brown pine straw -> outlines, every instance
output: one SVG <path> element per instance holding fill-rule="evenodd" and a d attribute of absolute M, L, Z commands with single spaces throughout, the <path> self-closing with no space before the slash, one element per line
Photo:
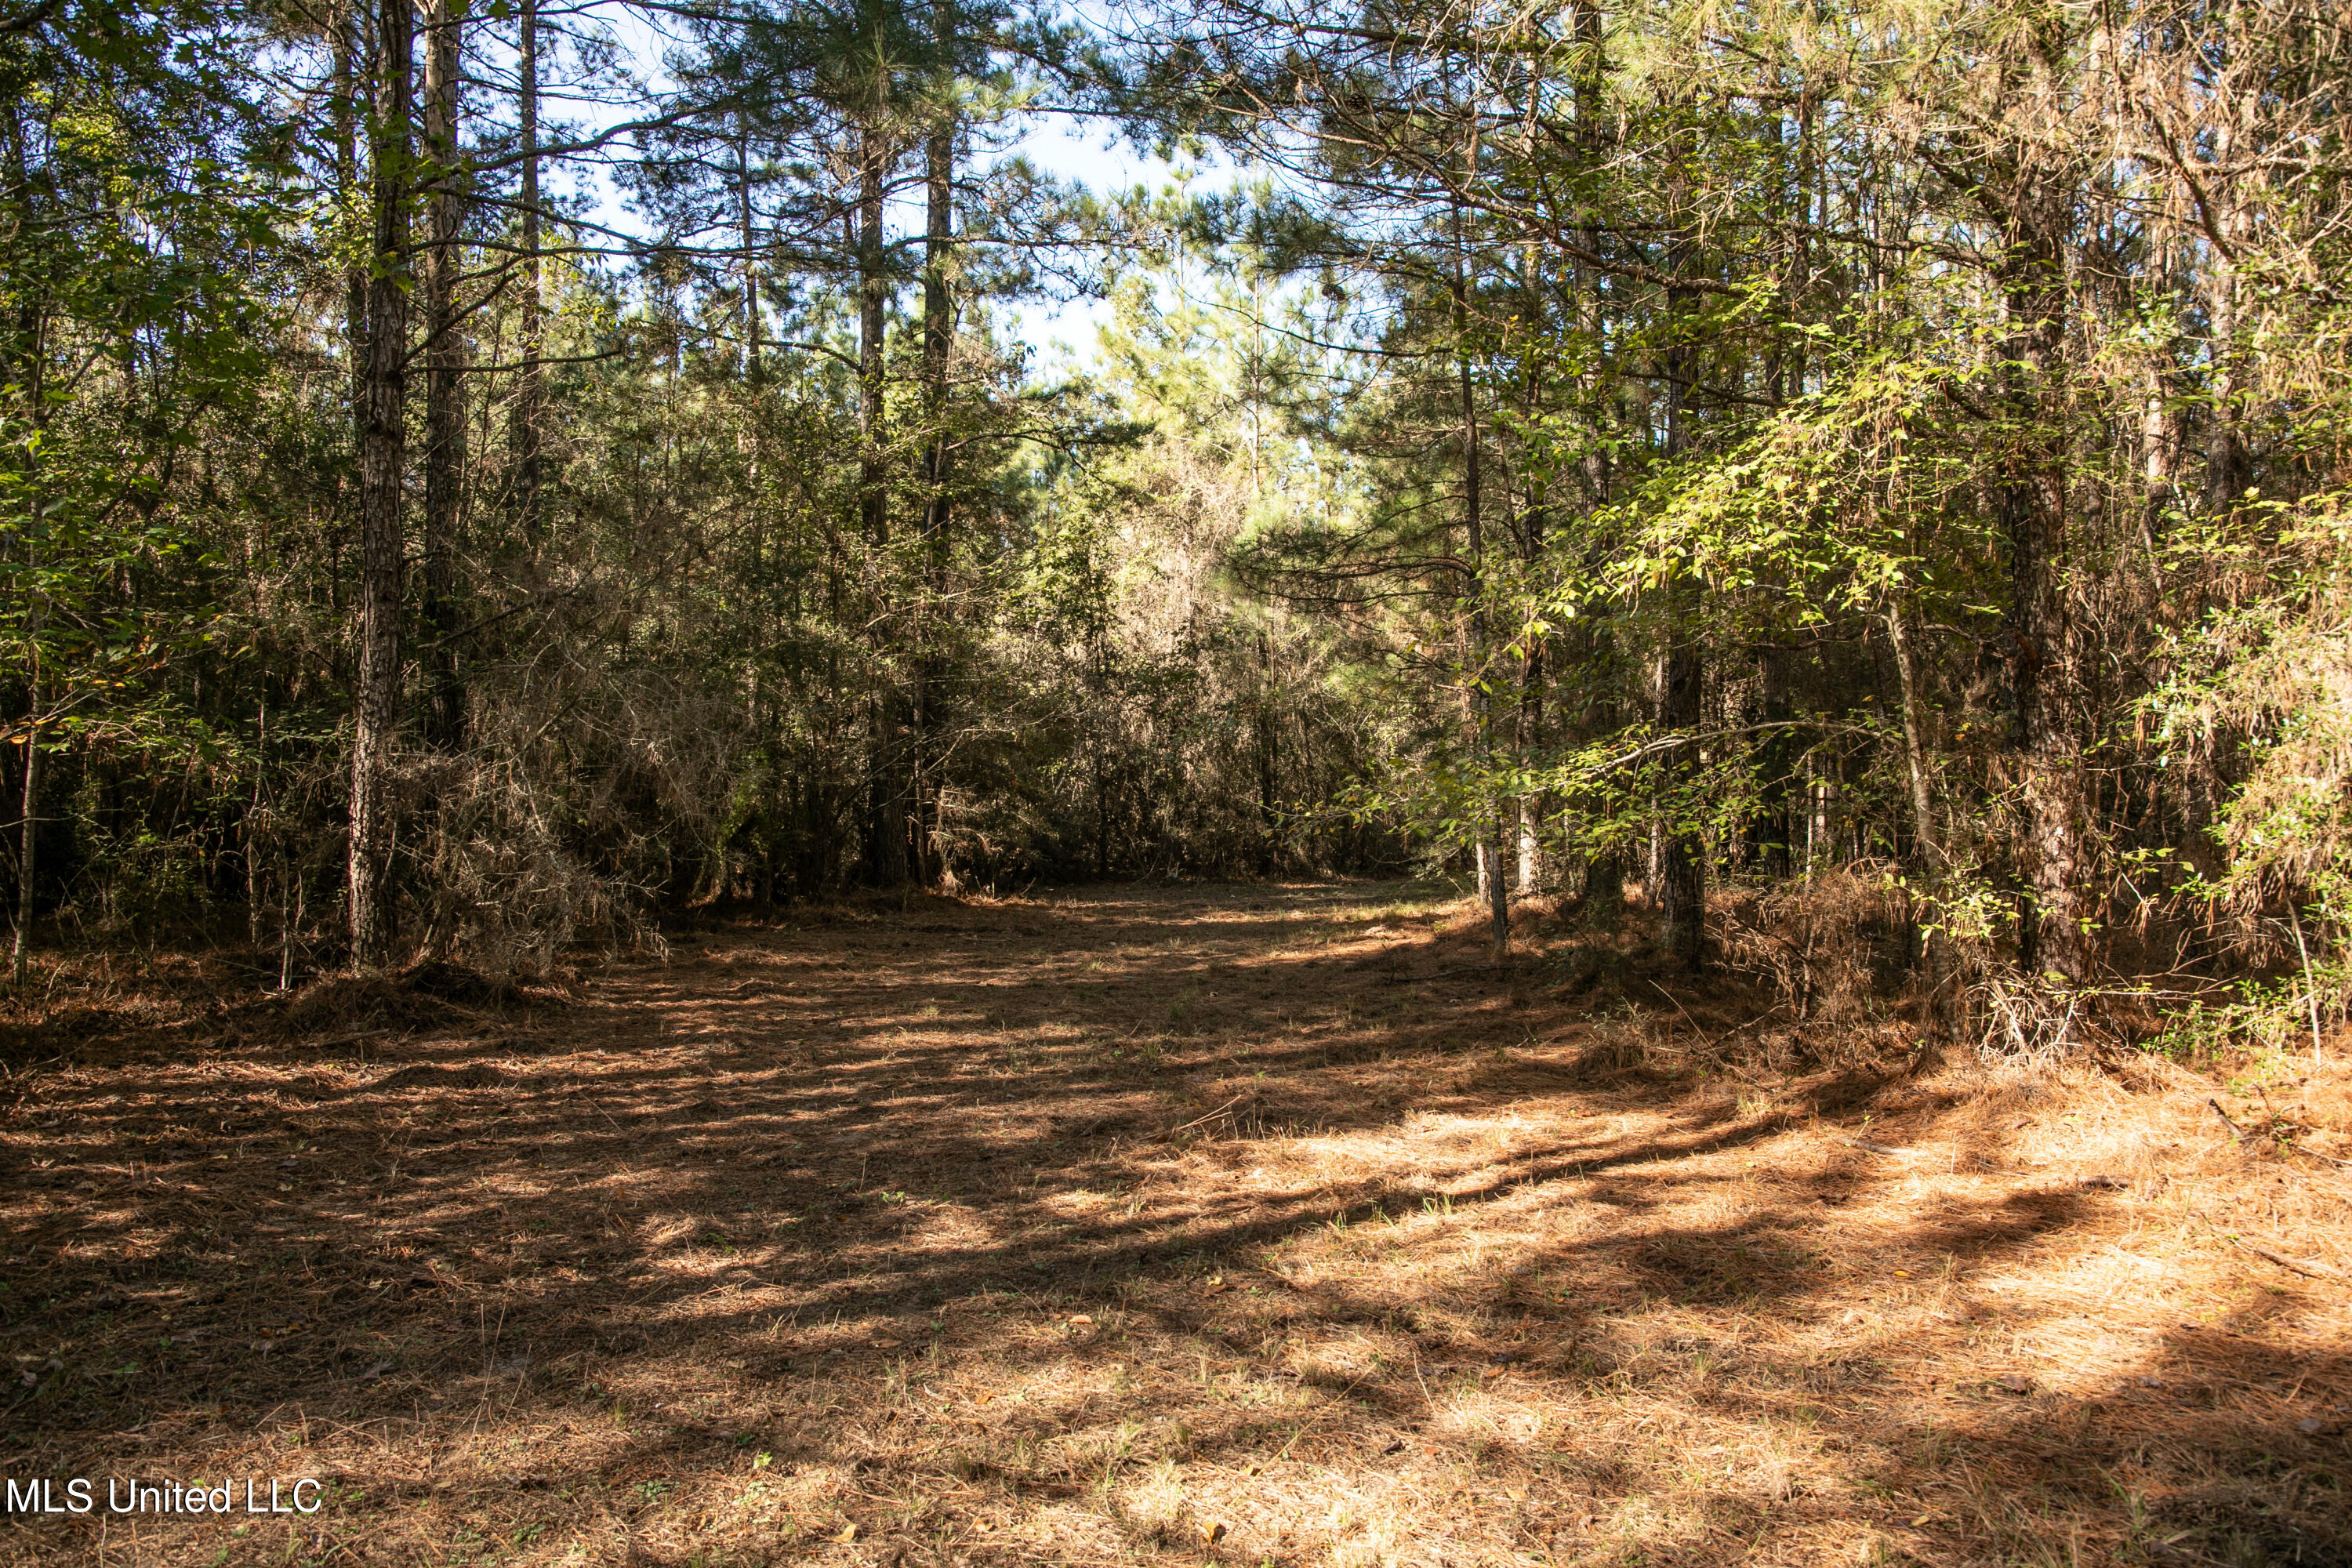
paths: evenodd
<path fill-rule="evenodd" d="M 2034 1074 L 1929 1049 L 1891 1003 L 1800 1023 L 1736 984 L 1561 987 L 1576 931 L 1530 907 L 1528 952 L 1483 974 L 1477 913 L 1425 887 L 1358 885 L 1088 889 L 1025 900 L 810 911 L 777 925 L 713 922 L 671 950 L 514 993 L 323 986 L 291 1004 L 216 1003 L 217 973 L 60 980 L 49 1016 L 16 1019 L 1 1139 L 7 1476 L 330 1479 L 334 1499 L 313 1521 L 39 1519 L 0 1532 L 8 1563 L 2345 1563 L 2352 1545 L 2342 1478 L 2352 1376 L 2346 1173 L 2352 1099 L 2341 1069 L 2301 1060 L 2193 1071 L 2154 1058 Z"/>

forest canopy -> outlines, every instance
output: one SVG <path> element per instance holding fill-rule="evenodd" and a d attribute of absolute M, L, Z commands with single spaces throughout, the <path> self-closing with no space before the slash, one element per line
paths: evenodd
<path fill-rule="evenodd" d="M 2285 1028 L 2352 1001 L 2339 948 L 2352 899 L 2352 375 L 2345 19 L 2329 6 L 2263 0 L 1525 6 L 1234 0 L 1076 14 L 992 0 L 144 5 L 0 3 L 0 719 L 16 978 L 46 944 L 140 942 L 193 930 L 247 943 L 278 980 L 436 957 L 507 970 L 698 907 L 1084 879 L 1446 871 L 1478 891 L 1498 945 L 1533 914 L 1632 931 L 1668 965 L 1777 964 L 1773 922 L 1807 900 L 1864 898 L 1940 1015 L 2032 1045 L 2086 988 L 2145 994 L 2148 978 L 2287 977 L 2239 992 L 2242 1021 Z M 1189 176 L 1091 191 L 1024 155 L 1039 126 L 1073 123 Z M 1076 362 L 1023 341 L 1036 301 L 1082 293 L 1109 324 Z"/>

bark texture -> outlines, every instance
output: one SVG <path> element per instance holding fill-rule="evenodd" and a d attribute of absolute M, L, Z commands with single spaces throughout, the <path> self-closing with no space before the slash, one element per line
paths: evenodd
<path fill-rule="evenodd" d="M 511 512 L 523 539 L 538 542 L 543 531 L 541 496 L 543 372 L 543 330 L 539 108 L 540 22 L 537 0 L 522 0 L 519 19 L 519 243 L 522 255 L 519 283 L 519 369 L 509 412 L 509 445 L 512 466 Z"/>
<path fill-rule="evenodd" d="M 461 380 L 465 348 L 458 318 L 459 236 L 465 205 L 458 134 L 460 59 L 467 0 L 435 0 L 428 26 L 424 105 L 425 150 L 431 181 L 429 205 L 430 245 L 426 257 L 427 336 L 424 356 L 426 387 L 422 607 L 431 681 L 426 740 L 438 749 L 454 750 L 463 740 L 467 703 L 458 660 L 459 616 L 456 567 L 467 453 Z"/>
<path fill-rule="evenodd" d="M 885 418 L 887 304 L 890 289 L 883 228 L 890 156 L 882 129 L 868 125 L 861 152 L 857 231 L 859 303 L 859 506 L 872 582 L 886 594 L 889 537 L 889 479 Z M 884 650 L 877 647 L 876 683 L 869 710 L 871 730 L 868 781 L 867 863 L 870 881 L 881 888 L 901 888 L 909 879 L 906 699 Z M 876 636 L 882 636 L 884 605 L 875 605 Z"/>
<path fill-rule="evenodd" d="M 403 532 L 411 193 L 414 14 L 407 0 L 386 0 L 378 12 L 379 68 L 371 144 L 373 221 L 367 296 L 368 347 L 360 434 L 360 591 L 354 739 L 350 797 L 349 913 L 352 963 L 362 971 L 389 967 L 396 954 L 390 777 L 397 740 L 402 667 Z"/>
<path fill-rule="evenodd" d="M 2093 963 L 2083 889 L 2088 856 L 2082 753 L 2071 714 L 2083 680 L 2067 584 L 2068 500 L 2063 420 L 2067 295 L 2063 243 L 2068 210 L 2062 183 L 2038 175 L 2021 155 L 2008 180 L 2007 244 L 2000 270 L 2012 329 L 2005 352 L 2012 436 L 1999 483 L 1997 505 L 2010 556 L 2009 670 L 2013 704 L 2012 747 L 2020 761 L 2026 819 L 2019 924 L 2021 968 L 2080 983 Z"/>
<path fill-rule="evenodd" d="M 1705 841 L 1697 826 L 1685 818 L 1691 807 L 1686 796 L 1699 761 L 1695 740 L 1663 752 L 1663 794 L 1673 820 L 1661 821 L 1656 872 L 1660 951 L 1688 973 L 1703 966 L 1706 868 Z M 1655 727 L 1660 735 L 1696 732 L 1702 717 L 1703 666 L 1696 638 L 1685 623 L 1696 606 L 1696 581 L 1684 573 L 1670 588 L 1668 643 L 1659 660 Z M 1685 451 L 1689 443 L 1687 392 L 1696 369 L 1696 354 L 1678 339 L 1666 353 L 1666 451 L 1669 461 Z M 1671 267 L 1677 275 L 1689 265 L 1692 244 L 1685 236 L 1677 236 Z M 1669 316 L 1678 322 L 1687 311 L 1690 295 L 1683 289 L 1670 289 Z"/>

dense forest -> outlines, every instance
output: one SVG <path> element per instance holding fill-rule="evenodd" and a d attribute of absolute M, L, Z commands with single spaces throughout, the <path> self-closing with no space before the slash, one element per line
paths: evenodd
<path fill-rule="evenodd" d="M 0 0 L 0 1564 L 837 1564 L 841 1568 L 1688 1568 L 2352 1564 L 2352 5 L 2284 0 Z"/>
<path fill-rule="evenodd" d="M 2344 500 L 2352 428 L 2352 212 L 2341 118 L 2352 47 L 2330 6 L 2244 0 L 1512 7 L 1235 0 L 1082 16 L 982 1 L 123 5 L 15 0 L 0 15 L 0 306 L 5 878 L 19 984 L 55 950 L 235 941 L 275 983 L 444 957 L 497 973 L 544 964 L 567 943 L 626 943 L 686 909 L 1104 879 L 1444 872 L 1475 889 L 1498 945 L 1530 914 L 1636 931 L 1669 966 L 1782 967 L 1790 921 L 1860 921 L 1947 1023 L 2039 1050 L 2080 1016 L 2079 997 L 2200 997 L 2196 1026 L 2316 1035 L 2352 994 L 2341 956 L 2352 856 L 2352 559 Z M 1157 156 L 1160 188 L 1091 189 L 1034 166 L 1024 141 L 1049 122 Z M 1075 362 L 1021 341 L 1037 301 L 1082 295 L 1109 324 Z"/>

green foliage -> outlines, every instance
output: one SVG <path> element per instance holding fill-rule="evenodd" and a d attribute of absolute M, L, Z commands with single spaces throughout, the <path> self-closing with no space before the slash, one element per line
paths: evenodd
<path fill-rule="evenodd" d="M 2242 750 L 2245 777 L 2214 831 L 2229 859 L 2224 873 L 2197 889 L 2206 898 L 2260 898 L 2273 887 L 2289 886 L 2317 901 L 2324 921 L 2339 928 L 2352 910 L 2352 521 L 2344 515 L 2345 493 L 2328 490 L 2294 505 L 2251 508 L 2233 520 L 2243 556 L 2262 563 L 2239 579 L 2230 598 L 2171 637 L 2176 673 L 2149 700 L 2158 740 L 2184 764 L 2193 751 L 2235 740 Z"/>
<path fill-rule="evenodd" d="M 2277 1064 L 2307 1055 L 2313 1048 L 2312 1033 L 2315 994 L 2322 1022 L 2340 1022 L 2345 1015 L 2345 998 L 2352 995 L 2352 976 L 2340 963 L 2317 966 L 2308 982 L 2301 973 L 2273 980 L 2244 979 L 2229 987 L 2226 1000 L 2190 998 L 2169 1014 L 2164 1029 L 2148 1047 L 2180 1060 L 2201 1062 L 2241 1053 L 2252 1058 L 2258 1077 Z"/>
<path fill-rule="evenodd" d="M 2313 972 L 2332 1011 L 2352 866 L 2352 628 L 2344 507 L 2352 285 L 2332 114 L 2348 72 L 2342 45 L 2246 12 L 1964 8 L 1500 13 L 1283 2 L 1172 10 L 1121 44 L 993 7 L 764 5 L 679 17 L 658 93 L 628 81 L 625 41 L 585 12 L 547 22 L 547 79 L 642 101 L 640 123 L 594 151 L 622 171 L 626 219 L 554 197 L 578 149 L 549 110 L 536 256 L 527 258 L 507 10 L 466 24 L 457 158 L 416 166 L 419 237 L 453 193 L 457 374 L 412 322 L 404 742 L 393 763 L 406 940 L 489 964 L 548 963 L 566 939 L 625 940 L 651 911 L 711 900 L 826 897 L 856 884 L 1016 885 L 1037 877 L 1269 873 L 1524 858 L 1536 891 L 1637 883 L 1662 910 L 1708 877 L 1778 910 L 1818 892 L 1924 929 L 1919 984 L 1948 997 L 2047 940 L 2126 968 Z M 0 32 L 0 787 L 56 839 L 33 900 L 109 934 L 239 915 L 286 974 L 338 959 L 357 572 L 353 397 L 369 238 L 371 42 L 344 16 L 62 5 Z M 1003 153 L 1057 94 L 1242 177 L 1088 195 Z M 1116 303 L 1091 369 L 1045 375 L 1013 330 L 1020 302 L 1076 285 Z M 2037 963 L 2002 993 L 2037 1017 L 2074 1016 Z M 2252 994 L 2217 1027 L 2252 1038 L 2284 1003 Z"/>

